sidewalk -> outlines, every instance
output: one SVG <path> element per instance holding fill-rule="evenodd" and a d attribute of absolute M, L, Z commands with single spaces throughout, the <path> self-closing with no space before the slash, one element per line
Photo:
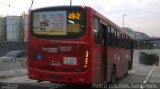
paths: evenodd
<path fill-rule="evenodd" d="M 14 70 L 10 70 L 4 71 L 0 71 L 0 79 L 10 78 L 17 77 L 26 76 L 27 74 L 27 70 L 25 69 L 16 69 Z"/>

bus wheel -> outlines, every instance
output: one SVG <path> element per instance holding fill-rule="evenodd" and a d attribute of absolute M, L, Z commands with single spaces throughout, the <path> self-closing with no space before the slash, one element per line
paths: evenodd
<path fill-rule="evenodd" d="M 126 70 L 125 76 L 129 75 L 128 74 L 128 70 L 130 69 L 130 61 L 128 64 L 127 72 Z"/>
<path fill-rule="evenodd" d="M 114 65 L 112 69 L 111 79 L 111 83 L 115 83 L 116 81 L 116 69 Z"/>

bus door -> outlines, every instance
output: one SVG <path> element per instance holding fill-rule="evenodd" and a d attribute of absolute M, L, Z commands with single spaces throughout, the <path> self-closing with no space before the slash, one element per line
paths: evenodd
<path fill-rule="evenodd" d="M 102 63 L 101 61 L 102 65 L 103 79 L 104 82 L 107 82 L 107 63 L 108 65 L 107 60 L 107 56 L 108 52 L 107 54 L 108 47 L 106 46 L 108 46 L 107 42 L 108 44 L 107 39 L 107 26 L 106 26 L 102 24 L 101 25 L 101 51 L 102 55 L 101 53 L 102 57 L 101 55 L 102 59 Z"/>
<path fill-rule="evenodd" d="M 130 40 L 130 43 L 131 47 L 130 45 L 131 55 L 131 62 L 129 66 L 129 70 L 131 70 L 133 65 L 132 66 L 133 62 L 133 49 L 134 43 L 133 45 L 133 40 Z"/>
<path fill-rule="evenodd" d="M 95 47 L 96 51 L 95 56 L 96 59 L 95 62 L 96 60 L 95 65 L 95 69 L 97 69 L 93 71 L 96 71 L 93 73 L 96 73 L 95 78 L 96 83 L 105 82 L 106 82 L 107 78 L 107 25 L 104 25 L 103 21 L 98 19 L 97 17 L 94 17 L 93 22 L 94 22 L 93 27 L 95 35 L 96 49 Z"/>

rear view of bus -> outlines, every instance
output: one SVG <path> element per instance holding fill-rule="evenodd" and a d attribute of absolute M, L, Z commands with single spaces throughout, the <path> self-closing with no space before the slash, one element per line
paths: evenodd
<path fill-rule="evenodd" d="M 30 18 L 29 16 L 30 21 L 29 26 L 28 50 L 28 74 L 30 79 L 33 79 L 43 81 L 48 81 L 64 83 L 75 83 L 90 84 L 91 82 L 91 69 L 89 69 L 89 42 L 90 36 L 87 35 L 86 24 L 86 8 L 76 6 L 78 7 L 56 7 L 44 8 L 33 10 L 30 13 Z"/>

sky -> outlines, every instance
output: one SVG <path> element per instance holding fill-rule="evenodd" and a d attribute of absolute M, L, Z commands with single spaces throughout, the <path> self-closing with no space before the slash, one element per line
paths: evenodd
<path fill-rule="evenodd" d="M 160 37 L 160 9 L 159 11 L 160 4 L 160 0 L 72 0 L 72 5 L 84 5 L 89 6 L 96 10 L 109 19 L 119 26 L 122 27 L 123 21 L 122 17 L 124 16 L 122 15 L 126 15 L 124 18 L 124 27 L 128 27 L 136 31 L 142 32 L 152 37 Z M 28 13 L 31 3 L 31 0 L 0 0 L 0 7 L 1 11 L 0 12 L 0 16 L 13 15 L 18 15 L 22 14 L 22 12 Z M 33 3 L 32 9 L 43 7 L 54 6 L 66 5 L 70 5 L 70 0 L 34 0 L 34 5 Z"/>

